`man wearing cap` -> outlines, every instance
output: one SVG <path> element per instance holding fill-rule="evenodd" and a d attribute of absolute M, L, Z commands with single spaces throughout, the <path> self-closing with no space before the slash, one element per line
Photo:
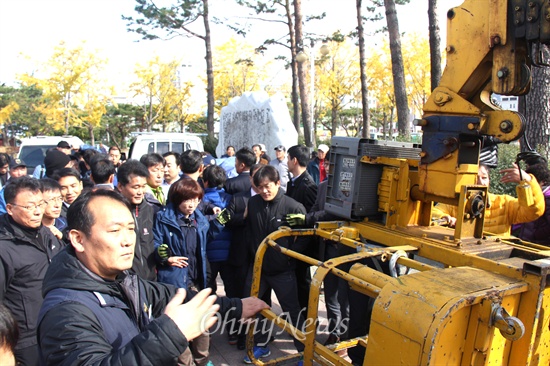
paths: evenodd
<path fill-rule="evenodd" d="M 269 164 L 276 167 L 279 173 L 281 186 L 280 187 L 285 193 L 287 188 L 287 184 L 290 178 L 289 174 L 288 163 L 286 153 L 286 148 L 282 145 L 277 145 L 275 149 L 276 158 L 271 160 Z"/>
<path fill-rule="evenodd" d="M 67 155 L 70 155 L 71 153 L 71 145 L 66 141 L 62 140 L 57 144 L 56 148 L 60 151 Z"/>
<path fill-rule="evenodd" d="M 71 161 L 70 156 L 59 150 L 55 149 L 48 152 L 44 160 L 45 172 L 45 176 L 51 178 L 54 176 L 55 172 L 62 169 L 66 167 L 70 167 Z"/>
<path fill-rule="evenodd" d="M 9 184 L 12 179 L 18 178 L 23 176 L 27 174 L 26 164 L 20 159 L 16 158 L 10 160 L 9 165 L 9 169 L 7 173 L 8 178 L 5 185 L 0 189 L 0 215 L 6 213 L 6 203 L 4 199 L 4 191 L 5 187 Z"/>
<path fill-rule="evenodd" d="M 270 163 L 269 162 L 266 158 L 263 157 L 264 152 L 263 154 L 261 146 L 260 144 L 255 144 L 253 145 L 252 146 L 252 150 L 255 155 L 256 161 L 255 159 L 255 163 L 261 163 L 266 165 Z"/>
<path fill-rule="evenodd" d="M 307 167 L 307 171 L 312 177 L 314 181 L 317 185 L 321 182 L 327 179 L 328 175 L 325 165 L 325 161 L 326 155 L 329 151 L 329 147 L 325 144 L 320 144 L 318 147 L 318 152 L 317 157 L 310 161 Z"/>
<path fill-rule="evenodd" d="M 66 141 L 63 140 L 58 143 L 55 149 L 61 152 L 66 155 L 70 155 L 71 153 L 71 148 L 70 144 Z M 46 170 L 45 163 L 35 167 L 35 168 L 32 175 L 36 178 L 39 179 L 43 178 L 46 174 Z"/>

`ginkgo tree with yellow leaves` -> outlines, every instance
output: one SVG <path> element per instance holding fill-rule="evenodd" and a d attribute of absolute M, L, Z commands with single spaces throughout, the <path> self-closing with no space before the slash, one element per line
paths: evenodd
<path fill-rule="evenodd" d="M 181 126 L 186 120 L 188 104 L 186 104 L 190 97 L 190 93 L 192 85 L 189 83 L 180 84 L 177 77 L 178 69 L 180 62 L 175 60 L 167 62 L 163 62 L 157 55 L 145 65 L 137 64 L 134 73 L 137 80 L 131 84 L 129 88 L 135 98 L 140 101 L 139 103 L 143 111 L 144 119 L 142 130 L 151 131 L 155 124 L 161 124 L 162 131 L 166 131 L 170 124 L 175 123 Z"/>
<path fill-rule="evenodd" d="M 409 101 L 409 108 L 412 115 L 418 117 L 422 116 L 423 107 L 431 93 L 430 51 L 428 39 L 419 35 L 418 33 L 406 34 L 403 38 L 405 42 L 402 46 L 402 51 L 405 73 L 407 94 Z"/>
<path fill-rule="evenodd" d="M 372 107 L 373 112 L 372 121 L 373 125 L 382 127 L 382 134 L 384 138 L 390 138 L 396 126 L 396 103 L 393 90 L 394 86 L 391 67 L 391 61 L 388 42 L 384 40 L 381 45 L 372 47 L 367 51 L 368 57 L 368 62 L 367 72 L 370 78 L 369 85 L 369 92 L 377 101 L 377 105 Z M 430 94 L 430 56 L 428 40 L 416 34 L 408 34 L 403 37 L 402 50 L 405 74 L 406 88 L 408 99 L 409 108 L 415 116 L 422 115 L 422 107 Z"/>
<path fill-rule="evenodd" d="M 239 96 L 246 92 L 262 90 L 262 83 L 267 79 L 267 70 L 269 67 L 269 62 L 265 62 L 263 56 L 257 53 L 252 45 L 240 42 L 232 38 L 225 43 L 215 48 L 213 64 L 214 66 L 214 89 L 215 111 L 219 114 L 222 108 L 227 105 L 232 98 Z"/>
<path fill-rule="evenodd" d="M 338 128 L 356 132 L 349 132 L 348 134 L 355 135 L 358 130 L 361 123 L 361 118 L 354 119 L 351 125 L 342 119 L 342 111 L 346 108 L 356 105 L 360 100 L 361 95 L 359 52 L 358 48 L 349 40 L 340 35 L 336 34 L 331 42 L 326 43 L 330 50 L 329 54 L 323 56 L 315 62 L 316 71 L 315 90 L 315 116 L 314 120 L 319 122 L 326 128 L 330 130 L 332 136 L 336 135 Z"/>
<path fill-rule="evenodd" d="M 64 41 L 55 47 L 50 58 L 33 74 L 25 74 L 19 75 L 22 84 L 28 86 L 35 86 L 43 92 L 40 102 L 33 107 L 45 117 L 46 122 L 56 130 L 62 130 L 68 135 L 69 127 L 86 128 L 93 145 L 94 141 L 94 129 L 100 125 L 101 117 L 105 111 L 105 105 L 111 102 L 112 91 L 100 78 L 107 60 L 99 57 L 96 53 L 86 50 L 83 43 L 73 48 L 67 46 Z"/>

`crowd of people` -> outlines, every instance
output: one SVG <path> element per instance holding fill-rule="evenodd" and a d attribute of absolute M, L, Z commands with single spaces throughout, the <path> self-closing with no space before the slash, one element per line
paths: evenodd
<path fill-rule="evenodd" d="M 89 148 L 77 156 L 63 140 L 57 147 L 47 153 L 43 164 L 28 177 L 25 162 L 0 154 L 0 274 L 0 358 L 0 364 L 36 365 L 41 364 L 92 364 L 213 365 L 209 358 L 210 338 L 208 328 L 216 322 L 215 312 L 222 314 L 221 319 L 234 319 L 223 325 L 230 344 L 244 351 L 248 323 L 237 321 L 254 316 L 270 305 L 273 291 L 290 323 L 301 329 L 307 312 L 311 273 L 308 264 L 290 258 L 270 247 L 265 253 L 258 298 L 247 297 L 251 292 L 254 257 L 260 244 L 266 236 L 283 226 L 302 228 L 313 227 L 316 222 L 338 219 L 324 211 L 329 169 L 329 146 L 320 144 L 314 157 L 306 146 L 275 146 L 272 159 L 262 143 L 238 149 L 229 145 L 223 157 L 235 159 L 233 166 L 216 165 L 211 155 L 194 150 L 145 154 L 138 160 L 121 161 L 121 150 L 115 146 L 103 152 Z M 486 224 L 489 232 L 510 233 L 513 224 L 522 224 L 515 231 L 532 241 L 548 244 L 550 218 L 545 213 L 545 200 L 550 199 L 550 174 L 547 164 L 541 163 L 521 171 L 517 167 L 503 171 L 503 182 L 526 182 L 532 190 L 534 203 L 529 204 L 508 196 L 490 195 Z M 324 287 L 329 324 L 327 344 L 367 333 L 364 308 L 370 300 L 350 290 L 345 282 L 329 274 Z M 324 260 L 348 253 L 335 242 L 304 237 L 278 238 L 277 245 Z M 269 343 L 272 337 L 266 327 L 258 326 L 255 332 L 253 353 L 256 360 L 270 356 Z M 456 215 L 453 206 L 437 205 L 434 217 L 446 219 L 452 227 Z M 489 185 L 487 169 L 481 165 L 478 184 Z M 218 275 L 223 283 L 226 297 L 216 297 Z M 362 364 L 363 354 L 349 351 L 353 363 Z M 297 351 L 303 351 L 304 345 L 297 338 L 294 343 Z M 253 362 L 243 353 L 244 363 Z M 361 321 L 346 323 L 351 317 Z"/>
<path fill-rule="evenodd" d="M 189 150 L 182 153 L 146 154 L 139 159 L 122 162 L 120 149 L 112 146 L 107 152 L 87 149 L 77 154 L 63 141 L 45 155 L 44 163 L 28 176 L 25 162 L 0 155 L 0 221 L 0 268 L 5 275 L 0 279 L 2 311 L 12 316 L 11 339 L 4 342 L 14 354 L 13 358 L 21 365 L 90 363 L 119 361 L 131 364 L 144 364 L 137 360 L 148 359 L 151 364 L 210 365 L 208 325 L 214 321 L 210 313 L 213 309 L 234 319 L 251 317 L 270 303 L 272 289 L 276 292 L 285 311 L 298 326 L 303 322 L 297 284 L 308 279 L 296 280 L 295 263 L 272 252 L 260 295 L 266 301 L 249 297 L 252 278 L 252 263 L 256 249 L 265 236 L 286 223 L 286 214 L 305 213 L 315 198 L 316 186 L 304 167 L 309 161 L 308 149 L 299 145 L 300 157 L 288 157 L 284 145 L 277 146 L 273 160 L 269 157 L 263 144 L 237 150 L 233 147 L 227 148 L 227 156 L 234 158 L 234 172 L 213 164 L 215 160 L 203 152 Z M 244 350 L 246 329 L 244 323 L 232 322 L 227 326 L 228 342 Z M 266 335 L 259 332 L 255 354 L 257 358 L 268 356 Z M 299 183 L 304 180 L 311 183 L 307 202 L 301 203 Z M 218 274 L 223 282 L 227 297 L 214 298 Z M 301 244 L 288 239 L 281 245 L 301 251 Z M 281 181 L 290 182 L 290 193 L 297 182 L 294 197 L 281 188 Z M 301 170 L 288 169 L 294 161 L 300 158 Z M 266 211 L 256 208 L 267 204 L 271 209 Z M 303 349 L 303 345 L 296 341 L 297 350 Z"/>

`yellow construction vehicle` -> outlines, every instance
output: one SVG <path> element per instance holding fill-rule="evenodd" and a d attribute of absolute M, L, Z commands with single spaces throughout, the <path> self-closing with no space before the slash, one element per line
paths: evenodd
<path fill-rule="evenodd" d="M 252 293 L 257 295 L 263 255 L 270 247 L 318 267 L 312 281 L 309 300 L 308 318 L 316 319 L 321 283 L 328 272 L 347 280 L 352 289 L 375 299 L 368 336 L 326 347 L 315 339 L 315 323 L 311 321 L 303 332 L 292 328 L 271 311 L 263 311 L 263 315 L 285 329 L 305 338 L 304 363 L 351 365 L 333 351 L 349 347 L 367 347 L 363 365 L 550 365 L 550 249 L 539 245 L 495 236 L 483 232 L 483 220 L 488 188 L 476 185 L 481 138 L 491 135 L 505 143 L 522 137 L 524 122 L 520 114 L 501 110 L 490 102 L 490 94 L 523 95 L 529 91 L 531 66 L 544 63 L 539 57 L 539 44 L 550 44 L 550 2 L 546 0 L 466 0 L 463 4 L 448 11 L 447 64 L 440 83 L 425 105 L 423 118 L 416 122 L 423 128 L 423 143 L 421 147 L 411 145 L 345 138 L 333 138 L 326 210 L 346 219 L 345 221 L 318 223 L 313 230 L 282 229 L 273 233 L 262 242 L 256 256 Z M 322 262 L 278 246 L 275 240 L 281 237 L 312 235 L 332 240 L 357 250 L 352 254 Z M 455 231 L 432 223 L 433 201 L 457 205 L 459 214 Z M 390 276 L 358 263 L 369 256 L 412 269 L 402 276 Z M 255 364 L 282 364 L 298 358 L 297 354 L 264 362 L 252 358 L 250 335 L 248 341 L 249 354 Z M 342 263 L 354 263 L 348 272 L 339 269 Z"/>

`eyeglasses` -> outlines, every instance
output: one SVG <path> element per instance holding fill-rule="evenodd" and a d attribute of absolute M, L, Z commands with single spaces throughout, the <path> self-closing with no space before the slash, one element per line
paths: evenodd
<path fill-rule="evenodd" d="M 34 212 L 36 209 L 37 208 L 43 209 L 47 203 L 46 201 L 43 201 L 37 204 L 32 204 L 25 206 L 12 203 L 10 204 L 13 206 L 20 207 L 30 212 Z"/>
<path fill-rule="evenodd" d="M 64 200 L 63 199 L 60 195 L 59 197 L 55 197 L 48 200 L 45 200 L 45 203 L 51 205 L 55 203 L 60 203 Z"/>
<path fill-rule="evenodd" d="M 198 198 L 193 198 L 195 199 L 190 199 L 182 201 L 182 204 L 188 205 L 191 204 L 196 204 L 200 203 L 201 200 Z"/>

